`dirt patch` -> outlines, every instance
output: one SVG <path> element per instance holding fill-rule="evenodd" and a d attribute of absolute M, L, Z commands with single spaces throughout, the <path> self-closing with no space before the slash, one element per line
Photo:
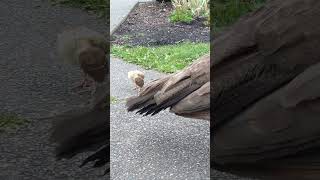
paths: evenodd
<path fill-rule="evenodd" d="M 171 3 L 147 2 L 149 3 L 139 3 L 134 9 L 128 16 L 128 17 L 119 27 L 113 34 L 111 38 L 111 44 L 138 46 L 136 45 L 147 46 L 151 46 L 173 44 L 187 41 L 196 42 L 209 42 L 210 38 L 210 30 L 208 26 L 204 25 L 205 19 L 197 19 L 188 24 L 184 23 L 171 23 L 169 20 L 169 16 L 173 9 Z"/>

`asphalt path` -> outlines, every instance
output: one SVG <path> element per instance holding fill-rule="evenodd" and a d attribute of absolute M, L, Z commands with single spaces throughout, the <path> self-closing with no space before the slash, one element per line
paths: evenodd
<path fill-rule="evenodd" d="M 171 179 L 180 180 L 178 179 L 203 180 L 210 179 L 209 158 L 209 146 L 210 142 L 209 121 L 191 119 L 179 117 L 167 111 L 162 112 L 157 115 L 150 117 L 143 117 L 132 112 L 126 112 L 125 107 L 125 98 L 138 93 L 133 90 L 133 85 L 127 76 L 127 72 L 133 70 L 142 70 L 145 74 L 146 82 L 163 76 L 165 75 L 151 70 L 145 70 L 135 65 L 130 64 L 115 58 L 111 58 L 111 82 L 110 86 L 111 90 L 111 96 L 115 97 L 116 101 L 111 106 L 111 178 L 115 180 L 118 179 Z"/>

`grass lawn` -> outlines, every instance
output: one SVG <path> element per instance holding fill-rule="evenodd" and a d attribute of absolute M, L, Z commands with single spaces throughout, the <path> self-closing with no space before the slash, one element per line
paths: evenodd
<path fill-rule="evenodd" d="M 89 11 L 93 11 L 98 14 L 99 17 L 105 17 L 106 15 L 106 10 L 109 6 L 107 3 L 111 2 L 108 0 L 51 0 L 53 3 L 58 4 L 63 4 L 71 6 L 71 7 L 75 7 L 83 9 Z"/>
<path fill-rule="evenodd" d="M 196 59 L 205 54 L 209 53 L 210 49 L 209 43 L 194 43 L 188 42 L 190 43 L 182 43 L 174 45 L 168 45 L 156 47 L 132 47 L 113 45 L 111 49 L 111 53 L 113 56 L 121 58 L 128 62 L 140 65 L 147 69 L 154 69 L 166 73 L 172 73 L 182 69 L 192 63 Z"/>
<path fill-rule="evenodd" d="M 266 0 L 214 0 L 216 1 L 211 1 L 212 3 L 211 16 L 213 23 L 213 30 L 216 31 L 220 30 L 221 28 L 229 25 L 233 23 L 241 16 L 258 8 L 262 6 Z"/>
<path fill-rule="evenodd" d="M 15 115 L 4 114 L 0 114 L 0 133 L 8 129 L 11 129 L 16 128 L 21 125 L 25 123 L 26 121 L 27 123 L 27 120 L 20 118 Z"/>

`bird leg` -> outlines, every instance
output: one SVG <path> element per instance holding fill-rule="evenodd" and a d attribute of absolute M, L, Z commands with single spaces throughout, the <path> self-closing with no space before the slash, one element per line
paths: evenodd
<path fill-rule="evenodd" d="M 75 87 L 79 88 L 83 88 L 88 86 L 89 84 L 88 85 L 88 80 L 87 77 L 83 78 L 79 85 Z"/>
<path fill-rule="evenodd" d="M 97 92 L 97 87 L 98 85 L 96 81 L 93 81 L 92 85 L 88 91 L 90 91 L 91 98 L 90 99 L 90 100 L 86 103 L 91 105 L 95 103 L 95 95 Z"/>
<path fill-rule="evenodd" d="M 91 92 L 91 96 L 92 95 L 95 93 L 96 85 L 94 80 L 92 79 L 86 74 L 80 84 L 78 84 L 70 90 L 77 92 L 76 93 L 80 95 L 84 94 L 88 92 Z"/>
<path fill-rule="evenodd" d="M 97 83 L 93 80 L 89 78 L 86 83 L 91 82 L 87 85 L 90 85 L 86 87 L 89 87 L 78 92 L 80 94 L 87 93 L 85 92 L 90 92 L 90 94 L 91 96 L 95 94 L 97 86 Z"/>
<path fill-rule="evenodd" d="M 71 89 L 72 90 L 80 89 L 90 86 L 90 85 L 89 81 L 90 82 L 89 78 L 87 74 L 85 74 L 84 73 L 83 78 L 80 82 L 81 83 L 77 83 L 74 85 L 73 86 Z"/>
<path fill-rule="evenodd" d="M 138 85 L 135 85 L 133 89 L 133 90 L 137 90 L 139 93 L 141 89 Z"/>

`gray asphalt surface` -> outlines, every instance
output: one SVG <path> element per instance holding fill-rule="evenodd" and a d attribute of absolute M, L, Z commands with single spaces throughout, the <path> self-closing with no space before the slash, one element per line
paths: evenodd
<path fill-rule="evenodd" d="M 147 71 L 118 59 L 111 58 L 111 96 L 116 97 L 118 101 L 111 105 L 111 178 L 115 180 L 130 179 L 146 179 L 150 180 L 157 179 L 177 179 L 204 180 L 209 179 L 209 139 L 209 122 L 200 120 L 188 119 L 176 116 L 166 111 L 152 117 L 143 117 L 135 114 L 126 112 L 124 103 L 124 99 L 138 92 L 132 90 L 133 85 L 127 77 L 127 72 L 133 70 L 140 70 L 145 72 L 146 82 L 162 76 L 161 74 L 154 71 Z"/>
<path fill-rule="evenodd" d="M 1 83 L 0 88 L 0 112 L 8 112 L 15 113 L 32 121 L 18 130 L 3 134 L 0 134 L 0 180 L 19 180 L 30 179 L 34 180 L 63 179 L 94 180 L 105 179 L 97 176 L 101 175 L 104 169 L 95 171 L 89 168 L 80 169 L 78 166 L 81 162 L 88 154 L 74 158 L 68 161 L 61 161 L 57 162 L 53 157 L 53 149 L 52 145 L 48 143 L 48 135 L 52 123 L 48 120 L 37 120 L 41 117 L 47 116 L 53 112 L 59 113 L 76 107 L 85 100 L 71 93 L 69 89 L 72 84 L 79 80 L 79 68 L 71 66 L 64 66 L 56 59 L 56 37 L 65 27 L 80 26 L 86 26 L 102 33 L 108 33 L 107 24 L 102 20 L 97 19 L 96 15 L 91 15 L 78 9 L 50 5 L 49 0 L 0 0 L 0 79 Z"/>

